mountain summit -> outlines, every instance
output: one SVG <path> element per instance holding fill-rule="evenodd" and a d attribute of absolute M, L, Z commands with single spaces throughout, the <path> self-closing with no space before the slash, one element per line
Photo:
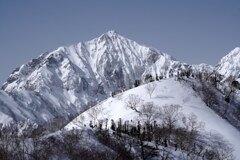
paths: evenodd
<path fill-rule="evenodd" d="M 222 58 L 218 64 L 217 63 L 216 69 L 219 73 L 226 76 L 227 77 L 232 76 L 238 78 L 240 78 L 240 48 L 238 47 L 237 47 L 234 49 L 228 54 Z"/>

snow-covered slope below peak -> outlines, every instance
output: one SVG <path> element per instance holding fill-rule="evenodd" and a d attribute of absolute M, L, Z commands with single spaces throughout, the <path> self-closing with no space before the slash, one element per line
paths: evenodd
<path fill-rule="evenodd" d="M 206 131 L 219 134 L 232 144 L 235 150 L 234 153 L 237 159 L 240 159 L 239 151 L 240 149 L 240 142 L 237 140 L 240 139 L 240 132 L 225 120 L 218 116 L 215 112 L 205 105 L 205 104 L 198 95 L 189 85 L 185 83 L 181 83 L 172 79 L 165 79 L 167 80 L 156 81 L 151 83 L 155 84 L 155 89 L 151 97 L 151 99 L 146 89 L 146 84 L 133 89 L 124 92 L 119 94 L 114 97 L 111 97 L 86 111 L 81 114 L 75 119 L 65 127 L 66 129 L 79 128 L 83 127 L 83 125 L 89 126 L 90 121 L 98 121 L 108 119 L 108 123 L 110 127 L 111 119 L 116 121 L 120 118 L 123 120 L 136 120 L 138 113 L 134 110 L 126 107 L 126 103 L 132 94 L 137 95 L 141 99 L 140 103 L 147 102 L 153 102 L 161 107 L 167 105 L 176 104 L 182 106 L 182 112 L 187 115 L 193 113 L 197 116 L 198 120 L 205 123 L 205 129 Z"/>
<path fill-rule="evenodd" d="M 14 102 L 14 100 L 3 91 L 0 91 L 0 107 L 1 105 L 0 114 L 0 123 L 4 124 L 4 125 L 9 123 L 13 121 L 20 121 L 25 119 L 24 116 L 25 116 L 24 109 L 21 108 L 18 104 Z"/>
<path fill-rule="evenodd" d="M 230 53 L 223 57 L 217 65 L 216 64 L 215 70 L 219 72 L 219 73 L 223 75 L 227 78 L 227 77 L 232 76 L 236 78 L 239 78 L 240 74 L 240 48 L 238 47 L 237 47 L 230 52 Z"/>

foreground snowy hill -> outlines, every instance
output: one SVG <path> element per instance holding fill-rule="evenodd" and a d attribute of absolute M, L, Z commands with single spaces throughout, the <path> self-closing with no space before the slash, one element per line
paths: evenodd
<path fill-rule="evenodd" d="M 219 116 L 205 104 L 199 96 L 198 93 L 193 90 L 189 84 L 184 81 L 177 81 L 172 78 L 170 79 L 153 82 L 149 84 L 146 84 L 119 94 L 106 100 L 81 114 L 64 128 L 68 129 L 77 128 L 82 128 L 84 125 L 88 127 L 91 120 L 94 126 L 94 124 L 99 122 L 108 119 L 108 127 L 110 127 L 112 118 L 116 122 L 120 117 L 123 121 L 128 119 L 129 121 L 139 119 L 139 113 L 135 110 L 128 107 L 129 100 L 134 101 L 137 107 L 146 102 L 152 102 L 160 108 L 168 107 L 170 105 L 178 105 L 182 106 L 181 112 L 186 115 L 188 115 L 192 113 L 196 115 L 199 121 L 205 123 L 205 130 L 200 131 L 203 133 L 208 132 L 212 134 L 218 134 L 226 140 L 233 146 L 236 159 L 240 159 L 239 150 L 240 152 L 240 132 L 225 120 Z M 151 96 L 147 88 L 154 86 L 154 90 Z"/>

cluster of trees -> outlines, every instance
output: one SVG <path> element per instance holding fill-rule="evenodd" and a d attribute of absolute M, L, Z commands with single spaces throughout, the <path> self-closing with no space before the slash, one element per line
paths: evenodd
<path fill-rule="evenodd" d="M 204 129 L 204 124 L 197 121 L 197 117 L 193 114 L 187 116 L 181 113 L 181 107 L 178 105 L 173 105 L 161 107 L 157 107 L 154 103 L 138 103 L 138 97 L 131 96 L 133 97 L 129 99 L 135 100 L 131 103 L 127 103 L 128 107 L 136 110 L 139 115 L 137 121 L 124 121 L 121 119 L 115 122 L 111 120 L 110 130 L 101 123 L 90 127 L 97 129 L 99 133 L 104 133 L 104 137 L 112 137 L 118 141 L 123 143 L 128 147 L 124 149 L 128 151 L 131 156 L 131 150 L 135 150 L 139 151 L 132 156 L 136 158 L 146 160 L 155 157 L 160 157 L 165 160 L 176 159 L 180 158 L 188 160 L 192 159 L 217 160 L 229 160 L 233 159 L 231 147 L 216 135 L 202 135 L 200 131 Z M 178 152 L 178 155 L 174 154 Z M 173 151 L 178 151 L 174 153 Z"/>
<path fill-rule="evenodd" d="M 181 106 L 177 105 L 172 105 L 160 107 L 151 102 L 141 103 L 141 99 L 135 95 L 131 95 L 128 102 L 126 102 L 126 106 L 137 111 L 138 118 L 130 121 L 125 121 L 121 119 L 117 121 L 111 120 L 111 124 L 109 127 L 101 121 L 96 121 L 94 125 L 88 124 L 94 129 L 82 129 L 84 130 L 73 129 L 69 131 L 63 130 L 60 132 L 55 132 L 55 130 L 48 130 L 48 127 L 41 126 L 35 127 L 27 132 L 23 132 L 20 128 L 13 124 L 5 127 L 1 126 L 0 131 L 0 159 L 7 160 L 17 159 L 22 160 L 62 159 L 82 159 L 86 160 L 95 159 L 117 159 L 121 160 L 130 159 L 140 159 L 144 160 L 156 157 L 166 160 L 178 159 L 179 158 L 188 160 L 192 159 L 217 160 L 229 160 L 233 159 L 232 154 L 232 149 L 219 137 L 211 135 L 202 135 L 200 131 L 203 130 L 204 125 L 197 121 L 197 117 L 192 114 L 188 116 L 181 113 Z M 56 121 L 51 122 L 48 126 L 54 127 L 60 129 L 64 123 L 59 117 Z M 95 145 L 89 143 L 86 139 L 97 140 Z M 101 108 L 99 108 L 96 112 L 101 112 Z M 95 116 L 94 111 L 91 115 Z"/>
<path fill-rule="evenodd" d="M 37 132 L 33 131 L 26 134 L 20 134 L 19 135 L 20 131 L 12 125 L 7 127 L 2 127 L 0 131 L 0 160 L 35 160 L 58 159 L 85 160 L 106 160 L 117 159 L 122 160 L 129 159 L 133 159 L 132 154 L 125 145 L 125 143 L 123 140 L 119 141 L 109 136 L 109 133 L 89 130 L 83 130 L 73 129 L 69 131 L 63 130 L 60 132 L 55 132 L 51 134 L 46 134 L 41 132 L 41 134 L 36 134 Z M 86 144 L 86 140 L 90 137 L 91 137 L 93 141 L 96 137 L 99 140 L 100 144 L 96 145 L 91 144 L 91 145 Z"/>
<path fill-rule="evenodd" d="M 168 75 L 169 78 L 174 77 L 177 79 L 175 80 L 180 80 L 184 78 L 194 78 L 201 81 L 205 81 L 210 83 L 217 87 L 220 83 L 223 78 L 224 77 L 215 71 L 211 72 L 198 72 L 196 73 L 192 71 L 194 70 L 188 69 L 185 71 L 178 71 L 175 73 L 171 70 Z M 166 78 L 166 76 L 158 76 L 157 74 L 153 76 L 154 75 L 148 74 L 144 77 L 144 83 L 145 83 L 156 81 Z M 135 87 L 141 85 L 143 82 L 142 82 L 139 80 L 135 80 L 134 85 Z"/>

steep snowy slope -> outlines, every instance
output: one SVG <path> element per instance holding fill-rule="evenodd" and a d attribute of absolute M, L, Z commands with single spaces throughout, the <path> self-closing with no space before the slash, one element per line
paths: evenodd
<path fill-rule="evenodd" d="M 98 121 L 108 119 L 108 124 L 110 125 L 112 119 L 116 121 L 120 118 L 124 120 L 133 120 L 137 117 L 138 113 L 134 110 L 126 107 L 126 103 L 132 94 L 137 95 L 141 99 L 140 103 L 147 102 L 153 102 L 159 106 L 163 106 L 167 104 L 177 104 L 182 106 L 182 113 L 187 114 L 194 113 L 198 118 L 198 120 L 205 123 L 205 130 L 213 133 L 217 133 L 224 137 L 228 141 L 232 144 L 234 149 L 235 149 L 234 154 L 236 157 L 236 159 L 240 159 L 239 150 L 240 152 L 240 132 L 225 120 L 218 116 L 215 112 L 205 105 L 196 92 L 187 84 L 183 82 L 176 81 L 173 79 L 164 80 L 153 82 L 155 85 L 155 89 L 151 97 L 151 99 L 146 89 L 146 85 L 141 86 L 124 92 L 119 94 L 114 97 L 110 97 L 110 98 L 88 110 L 81 114 L 64 128 L 69 129 L 81 127 L 84 125 L 89 126 L 90 120 L 94 121 Z"/>
<path fill-rule="evenodd" d="M 38 122 L 42 122 L 58 116 L 65 117 L 73 116 L 83 111 L 90 106 L 110 96 L 112 92 L 116 92 L 133 87 L 134 81 L 143 79 L 143 73 L 146 74 L 149 67 L 156 63 L 155 67 L 161 68 L 158 74 L 165 74 L 173 68 L 175 70 L 180 66 L 187 66 L 176 61 L 170 56 L 155 49 L 142 46 L 133 41 L 123 37 L 114 31 L 110 31 L 97 38 L 87 42 L 65 47 L 60 47 L 56 50 L 51 52 L 46 52 L 36 59 L 31 60 L 29 63 L 25 64 L 14 70 L 1 89 L 8 94 L 18 105 L 21 109 L 24 115 L 18 115 L 13 108 L 8 108 L 14 113 L 13 115 L 7 114 L 7 116 L 22 116 L 26 119 L 31 119 Z"/>
<path fill-rule="evenodd" d="M 219 72 L 219 73 L 223 75 L 227 78 L 227 77 L 232 76 L 236 78 L 240 78 L 240 48 L 238 47 L 234 49 L 230 52 L 230 53 L 223 57 L 217 65 L 216 64 L 215 70 Z"/>
<path fill-rule="evenodd" d="M 14 102 L 14 100 L 4 92 L 2 91 L 0 91 L 0 104 L 1 108 L 0 115 L 0 122 L 6 124 L 12 121 L 19 121 L 24 120 L 24 109 L 18 106 L 18 104 Z"/>

